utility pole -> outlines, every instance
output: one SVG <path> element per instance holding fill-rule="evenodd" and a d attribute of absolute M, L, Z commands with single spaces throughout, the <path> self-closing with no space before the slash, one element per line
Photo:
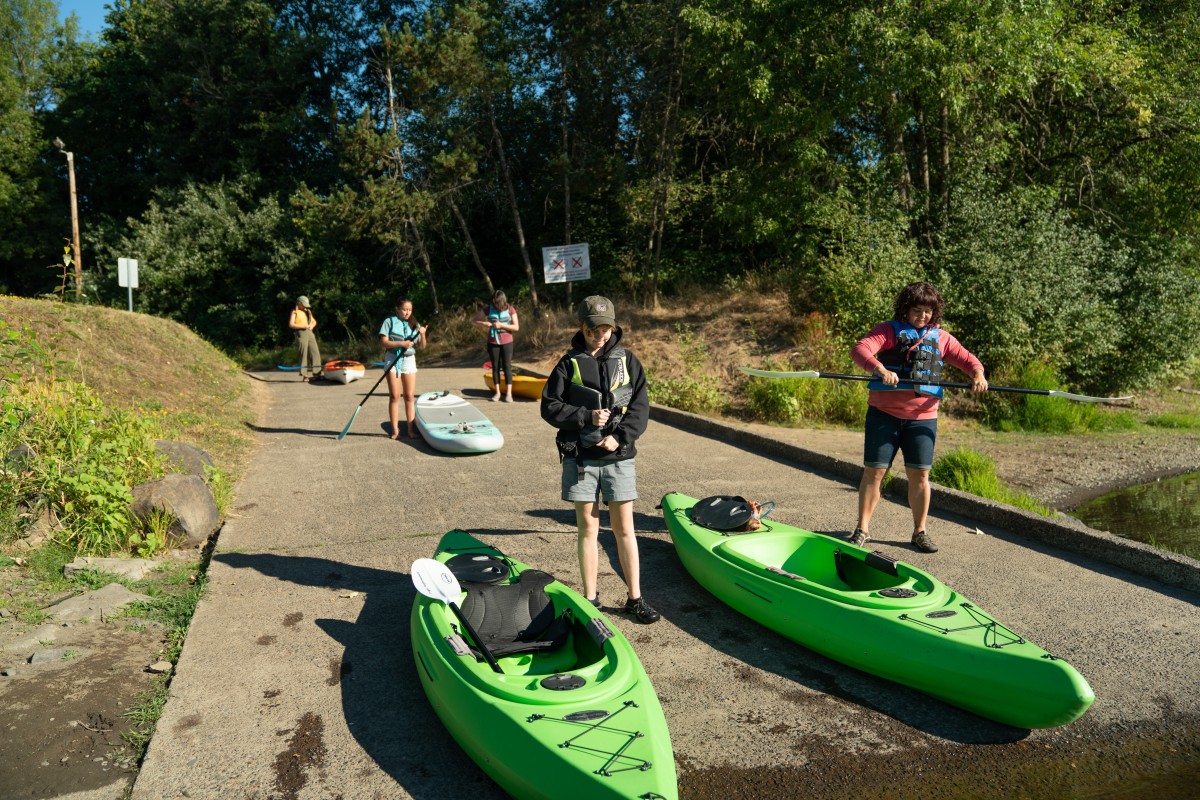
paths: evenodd
<path fill-rule="evenodd" d="M 74 167 L 73 153 L 65 149 L 65 145 L 60 138 L 56 138 L 53 143 L 59 150 L 65 154 L 68 168 L 72 227 L 72 239 L 73 255 L 76 283 L 75 291 L 77 300 L 82 299 L 82 272 L 80 234 L 77 205 L 77 194 Z"/>

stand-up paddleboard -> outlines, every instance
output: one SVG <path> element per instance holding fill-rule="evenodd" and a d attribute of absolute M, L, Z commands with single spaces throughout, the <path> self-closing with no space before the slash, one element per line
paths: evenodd
<path fill-rule="evenodd" d="M 479 410 L 462 398 L 447 391 L 423 393 L 415 399 L 416 428 L 432 447 L 443 452 L 459 454 L 485 453 L 497 450 L 504 444 L 503 436 L 491 421 Z"/>

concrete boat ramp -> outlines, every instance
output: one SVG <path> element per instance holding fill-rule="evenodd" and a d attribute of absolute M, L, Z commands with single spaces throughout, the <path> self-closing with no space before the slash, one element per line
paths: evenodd
<path fill-rule="evenodd" d="M 843 536 L 854 524 L 857 466 L 821 454 L 763 445 L 772 438 L 766 426 L 724 426 L 658 408 L 638 453 L 639 499 L 636 508 L 645 595 L 665 618 L 645 627 L 613 610 L 608 616 L 632 641 L 661 698 L 672 734 L 683 798 L 1104 797 L 1193 797 L 1200 775 L 1200 631 L 1195 561 L 1168 557 L 1158 580 L 1155 557 L 1132 545 L 1131 570 L 1103 548 L 1063 547 L 1095 533 L 1069 524 L 1056 534 L 1031 517 L 949 492 L 936 497 L 929 532 L 943 549 L 928 556 L 909 547 L 909 509 L 892 499 L 881 504 L 873 523 L 874 547 L 930 571 L 1014 630 L 1076 666 L 1095 688 L 1096 703 L 1083 718 L 1064 728 L 1035 732 L 1008 728 L 826 659 L 789 642 L 717 602 L 683 570 L 655 506 L 665 492 L 742 495 L 776 502 L 775 519 L 820 532 Z M 369 398 L 346 439 L 335 439 L 379 373 L 349 385 L 305 384 L 289 373 L 260 373 L 272 400 L 258 433 L 262 441 L 211 559 L 208 587 L 191 625 L 163 714 L 133 790 L 133 800 L 188 798 L 416 798 L 499 798 L 505 795 L 460 750 L 436 718 L 416 680 L 407 624 L 414 593 L 407 568 L 452 527 L 467 530 L 578 588 L 573 510 L 560 498 L 553 430 L 540 419 L 536 402 L 490 403 L 478 368 L 421 368 L 418 391 L 449 390 L 469 399 L 497 424 L 506 438 L 502 450 L 458 458 L 386 433 L 386 391 Z M 610 609 L 624 601 L 611 534 L 603 531 L 601 597 Z"/>

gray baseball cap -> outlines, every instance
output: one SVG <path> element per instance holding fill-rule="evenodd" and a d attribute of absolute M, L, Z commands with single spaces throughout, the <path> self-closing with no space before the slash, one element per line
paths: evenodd
<path fill-rule="evenodd" d="M 307 308 L 311 307 L 309 300 L 306 296 L 300 296 L 297 301 L 298 305 L 302 307 Z"/>

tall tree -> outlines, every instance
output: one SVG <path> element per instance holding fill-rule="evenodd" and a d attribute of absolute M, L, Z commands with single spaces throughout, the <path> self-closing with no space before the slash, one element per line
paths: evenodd
<path fill-rule="evenodd" d="M 89 46 L 79 41 L 77 20 L 73 15 L 60 24 L 54 0 L 1 0 L 0 5 L 0 258 L 1 290 L 19 293 L 42 293 L 50 287 L 46 266 L 58 260 L 64 240 L 71 240 L 64 157 L 50 144 L 57 131 L 46 131 L 44 116 L 61 98 L 58 86 L 72 71 L 80 72 Z"/>

